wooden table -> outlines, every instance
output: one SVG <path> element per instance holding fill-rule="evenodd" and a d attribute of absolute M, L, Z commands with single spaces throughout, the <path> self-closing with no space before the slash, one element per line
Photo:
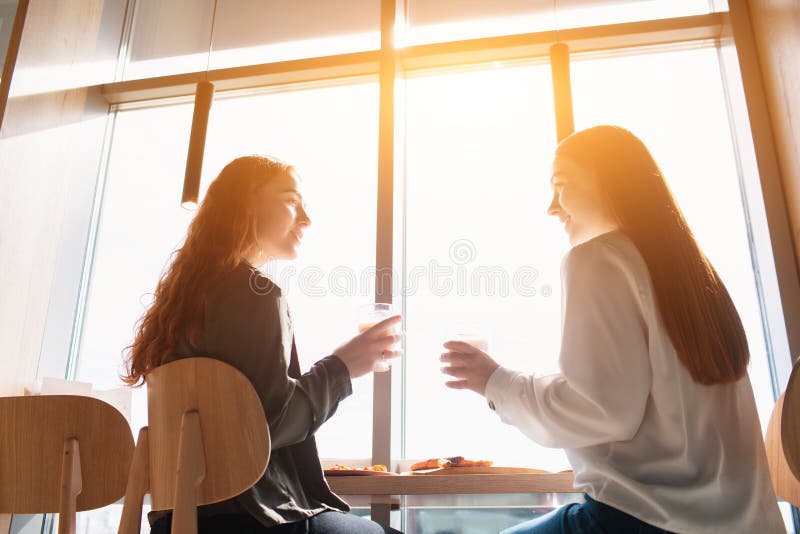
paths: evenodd
<path fill-rule="evenodd" d="M 333 476 L 326 479 L 334 492 L 343 495 L 423 495 L 446 494 L 491 494 L 514 493 L 574 493 L 572 472 L 539 474 L 534 473 L 514 474 L 477 474 L 431 475 L 369 476 Z"/>

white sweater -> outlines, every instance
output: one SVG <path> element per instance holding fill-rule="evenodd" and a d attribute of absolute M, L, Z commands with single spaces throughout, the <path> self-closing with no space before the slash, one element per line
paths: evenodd
<path fill-rule="evenodd" d="M 544 446 L 564 448 L 574 471 L 576 488 L 603 502 L 658 527 L 677 532 L 773 533 L 785 531 L 771 484 L 762 436 L 749 377 L 745 376 L 735 384 L 707 386 L 696 383 L 679 360 L 658 312 L 647 267 L 634 244 L 622 233 L 614 230 L 575 247 L 563 258 L 561 373 L 546 376 L 528 375 L 500 367 L 489 378 L 485 395 L 501 418 Z"/>

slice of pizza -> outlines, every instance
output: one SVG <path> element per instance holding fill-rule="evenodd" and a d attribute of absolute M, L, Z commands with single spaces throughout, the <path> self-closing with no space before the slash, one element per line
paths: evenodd
<path fill-rule="evenodd" d="M 472 460 L 466 459 L 462 457 L 455 457 L 459 459 L 452 462 L 449 467 L 491 467 L 493 464 L 493 462 L 488 460 Z"/>
<path fill-rule="evenodd" d="M 325 469 L 325 471 L 365 471 L 384 472 L 388 471 L 387 466 L 379 464 L 365 467 L 358 468 L 354 468 L 338 464 L 336 464 L 329 468 Z"/>
<path fill-rule="evenodd" d="M 453 456 L 455 457 L 439 458 L 434 458 L 418 462 L 410 466 L 410 471 L 414 471 L 452 467 L 489 467 L 493 465 L 493 462 L 488 460 L 471 460 L 467 459 L 462 456 Z"/>
<path fill-rule="evenodd" d="M 440 462 L 444 459 L 438 458 L 434 458 L 414 463 L 410 467 L 410 471 L 415 471 L 431 469 L 435 469 L 441 467 Z"/>
<path fill-rule="evenodd" d="M 386 466 L 381 464 L 378 464 L 374 465 L 363 468 L 363 470 L 370 471 L 383 472 L 387 472 L 388 470 Z"/>
<path fill-rule="evenodd" d="M 349 467 L 338 464 L 335 464 L 335 465 L 326 469 L 326 471 L 349 470 L 353 470 Z"/>

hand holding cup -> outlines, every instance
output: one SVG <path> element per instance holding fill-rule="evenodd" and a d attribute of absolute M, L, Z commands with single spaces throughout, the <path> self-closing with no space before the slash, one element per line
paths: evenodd
<path fill-rule="evenodd" d="M 402 319 L 400 315 L 391 315 L 391 308 L 380 305 L 371 305 L 376 312 L 367 314 L 359 323 L 359 334 L 343 345 L 336 349 L 335 353 L 345 364 L 348 368 L 351 378 L 356 378 L 372 371 L 385 371 L 389 369 L 389 361 L 400 356 L 399 344 L 403 337 L 399 330 L 399 326 Z"/>
<path fill-rule="evenodd" d="M 499 366 L 485 351 L 488 350 L 488 344 L 485 339 L 474 339 L 465 337 L 461 340 L 453 340 L 445 342 L 443 346 L 448 350 L 440 355 L 440 362 L 447 364 L 441 368 L 443 373 L 455 379 L 445 382 L 446 387 L 454 389 L 469 389 L 481 395 L 485 394 L 486 385 L 490 377 Z"/>

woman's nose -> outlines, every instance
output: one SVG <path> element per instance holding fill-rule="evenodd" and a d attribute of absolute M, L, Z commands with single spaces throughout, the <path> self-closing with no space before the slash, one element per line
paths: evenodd
<path fill-rule="evenodd" d="M 304 226 L 309 226 L 311 223 L 310 217 L 308 215 L 304 207 L 301 207 L 301 208 L 298 214 L 298 224 Z"/>
<path fill-rule="evenodd" d="M 557 195 L 554 194 L 551 202 L 547 210 L 548 215 L 554 216 L 558 215 L 561 209 L 558 200 Z"/>

